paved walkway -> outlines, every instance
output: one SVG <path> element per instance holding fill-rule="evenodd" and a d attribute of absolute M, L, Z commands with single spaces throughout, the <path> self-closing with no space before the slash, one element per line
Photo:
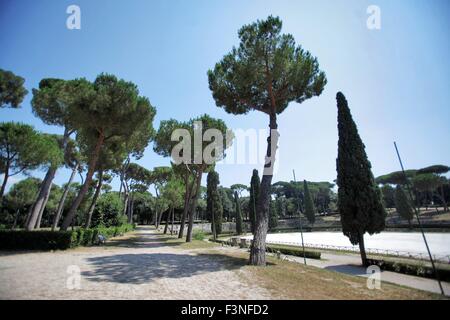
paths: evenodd
<path fill-rule="evenodd" d="M 271 299 L 271 294 L 265 289 L 242 281 L 239 272 L 235 272 L 239 267 L 239 263 L 230 266 L 229 259 L 231 258 L 181 249 L 168 245 L 148 227 L 139 227 L 132 240 L 116 241 L 115 246 L 80 248 L 66 251 L 23 253 L 0 253 L 0 299 Z M 78 278 L 80 286 L 76 290 Z M 81 277 L 77 278 L 78 269 Z"/>
<path fill-rule="evenodd" d="M 361 259 L 359 255 L 351 254 L 335 254 L 326 252 L 322 252 L 321 256 L 322 260 L 310 259 L 306 259 L 308 265 L 343 273 L 353 275 L 365 277 L 369 276 L 366 271 L 366 268 L 361 267 Z M 422 290 L 440 294 L 441 292 L 438 284 L 436 280 L 414 276 L 388 271 L 381 271 L 381 280 L 387 282 Z M 450 282 L 442 282 L 445 294 L 450 297 Z M 304 263 L 304 259 L 297 257 L 289 257 L 289 260 L 293 260 L 300 263 Z"/>

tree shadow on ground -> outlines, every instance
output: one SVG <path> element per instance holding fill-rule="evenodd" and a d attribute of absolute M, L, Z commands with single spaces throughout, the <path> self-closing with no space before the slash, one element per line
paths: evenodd
<path fill-rule="evenodd" d="M 225 270 L 234 270 L 246 265 L 248 261 L 247 259 L 227 256 L 216 254 L 201 254 L 193 255 L 181 254 L 154 253 L 150 254 L 122 254 L 118 255 L 88 258 L 87 263 L 93 266 L 93 270 L 82 272 L 83 276 L 90 281 L 140 284 L 161 278 L 178 278 L 189 277 L 200 274 L 209 273 Z"/>
<path fill-rule="evenodd" d="M 328 266 L 323 269 L 325 269 L 337 272 L 356 276 L 367 275 L 365 268 L 361 266 L 354 265 L 350 264 L 342 264 L 344 265 L 340 265 Z"/>
<path fill-rule="evenodd" d="M 146 233 L 138 235 L 140 236 L 138 237 L 110 239 L 103 245 L 106 247 L 110 247 L 143 248 L 151 248 L 167 246 L 176 246 L 182 244 L 182 242 L 169 242 L 170 240 L 174 240 L 174 237 L 164 236 L 160 236 L 152 238 L 146 237 Z"/>

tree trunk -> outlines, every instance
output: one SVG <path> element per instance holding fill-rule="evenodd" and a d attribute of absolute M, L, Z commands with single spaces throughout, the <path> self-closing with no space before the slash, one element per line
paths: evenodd
<path fill-rule="evenodd" d="M 164 232 L 162 233 L 167 234 L 169 223 L 170 216 L 172 208 L 169 208 L 168 213 L 167 211 L 166 218 Z"/>
<path fill-rule="evenodd" d="M 32 229 L 34 227 L 38 229 L 40 227 L 42 216 L 50 194 L 53 180 L 57 171 L 57 167 L 54 168 L 50 167 L 44 180 L 41 186 L 41 190 L 40 190 L 38 198 L 34 206 L 31 214 L 30 223 L 36 221 L 36 226 L 27 226 L 27 229 L 30 228 Z M 62 147 L 63 154 L 65 155 L 70 134 L 69 129 L 65 128 L 63 136 Z"/>
<path fill-rule="evenodd" d="M 213 240 L 216 240 L 217 238 L 216 226 L 215 221 L 215 215 L 214 210 L 210 213 L 211 215 L 211 229 L 213 236 Z M 212 207 L 214 207 L 213 204 Z"/>
<path fill-rule="evenodd" d="M 70 209 L 61 226 L 61 230 L 66 231 L 71 224 L 77 212 L 77 210 L 83 199 L 88 190 L 90 184 L 94 173 L 96 169 L 96 167 L 100 152 L 104 142 L 104 134 L 100 133 L 95 147 L 89 163 L 86 179 L 79 193 L 73 203 Z"/>
<path fill-rule="evenodd" d="M 162 220 L 163 212 L 160 212 L 157 223 L 157 227 L 158 229 L 160 225 Z"/>
<path fill-rule="evenodd" d="M 29 207 L 28 211 L 27 216 L 25 220 L 24 226 L 28 225 L 31 215 L 31 213 L 33 209 L 33 204 Z"/>
<path fill-rule="evenodd" d="M 161 214 L 159 211 L 159 206 L 157 202 L 155 202 L 156 206 L 155 215 L 155 228 L 157 229 L 159 227 L 160 215 Z M 156 198 L 159 198 L 158 187 L 157 189 L 156 183 L 154 186 L 155 190 Z"/>
<path fill-rule="evenodd" d="M 238 193 L 235 190 L 234 194 L 235 200 L 235 214 L 236 218 L 235 222 L 236 228 L 236 233 L 237 235 L 241 235 L 242 233 L 242 220 L 241 211 Z"/>
<path fill-rule="evenodd" d="M 41 184 L 39 191 L 38 196 L 34 204 L 33 204 L 29 219 L 25 227 L 29 231 L 33 230 L 37 225 L 37 224 L 41 210 L 45 203 L 48 198 L 52 184 L 54 178 L 56 173 L 56 168 L 48 168 L 48 170 L 44 179 Z"/>
<path fill-rule="evenodd" d="M 178 236 L 178 238 L 182 238 L 184 234 L 185 225 L 186 217 L 188 212 L 189 206 L 189 202 L 191 195 L 194 182 L 194 179 L 190 185 L 189 182 L 189 173 L 186 173 L 185 180 L 185 191 L 184 206 L 182 215 L 180 221 L 180 228 Z"/>
<path fill-rule="evenodd" d="M 100 170 L 99 172 L 98 179 L 99 179 L 91 204 L 89 208 L 84 228 L 85 227 L 87 230 L 90 226 L 91 222 L 93 213 L 95 209 L 96 203 L 99 197 L 103 183 L 103 170 Z"/>
<path fill-rule="evenodd" d="M 171 222 L 171 235 L 173 235 L 174 229 L 174 208 L 172 209 Z"/>
<path fill-rule="evenodd" d="M 9 176 L 9 172 L 10 162 L 8 161 L 6 161 L 5 169 L 4 174 L 3 182 L 0 191 L 0 201 L 2 200 L 6 187 Z"/>
<path fill-rule="evenodd" d="M 443 203 L 444 208 L 444 212 L 447 212 L 449 210 L 447 204 L 446 199 L 445 201 L 445 196 L 444 191 L 442 183 L 439 189 L 440 189 L 440 196 L 442 200 L 441 200 Z"/>
<path fill-rule="evenodd" d="M 35 229 L 40 229 L 41 225 L 41 223 L 44 211 L 48 202 L 48 201 L 50 194 L 51 189 L 47 192 L 46 196 L 39 212 L 38 219 L 37 218 Z"/>
<path fill-rule="evenodd" d="M 194 218 L 197 202 L 199 195 L 200 191 L 201 181 L 203 173 L 203 168 L 201 168 L 198 174 L 196 185 L 196 192 L 194 197 L 192 203 L 191 209 L 189 213 L 189 221 L 186 239 L 186 242 L 191 242 L 192 240 L 192 234 Z"/>
<path fill-rule="evenodd" d="M 66 199 L 72 182 L 79 167 L 79 163 L 77 163 L 73 169 L 70 177 L 68 182 L 60 199 L 53 223 L 52 227 L 52 231 L 54 231 L 57 227 L 59 223 Z"/>
<path fill-rule="evenodd" d="M 124 209 L 123 214 L 127 216 L 128 216 L 128 209 L 129 195 L 129 191 L 128 186 L 126 181 L 124 181 Z"/>
<path fill-rule="evenodd" d="M 122 196 L 123 181 L 121 176 L 121 181 L 119 191 L 119 200 L 121 200 Z"/>
<path fill-rule="evenodd" d="M 254 238 L 250 250 L 250 265 L 265 266 L 266 264 L 265 254 L 266 250 L 266 238 L 268 227 L 268 221 L 269 207 L 271 183 L 272 179 L 279 134 L 277 130 L 276 114 L 273 111 L 270 116 L 270 122 L 269 126 L 270 130 L 270 134 L 267 140 L 268 144 L 266 155 L 265 164 L 258 197 Z"/>
<path fill-rule="evenodd" d="M 133 194 L 131 194 L 129 204 L 130 202 L 129 206 L 128 221 L 129 224 L 131 224 L 133 223 L 133 219 L 134 203 L 134 198 Z"/>
<path fill-rule="evenodd" d="M 367 257 L 365 249 L 364 240 L 364 234 L 360 233 L 359 238 L 359 245 L 361 257 L 362 263 L 363 266 L 366 267 L 368 266 Z"/>
<path fill-rule="evenodd" d="M 20 209 L 17 209 L 15 216 L 15 218 L 11 229 L 14 230 L 16 228 L 17 224 L 20 211 Z"/>

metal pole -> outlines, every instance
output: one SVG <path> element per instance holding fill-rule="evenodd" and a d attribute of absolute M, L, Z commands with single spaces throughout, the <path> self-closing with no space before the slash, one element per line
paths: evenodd
<path fill-rule="evenodd" d="M 305 265 L 307 264 L 306 262 L 305 249 L 303 235 L 302 224 L 301 220 L 300 207 L 300 199 L 297 198 L 297 207 L 299 215 L 299 219 L 300 229 L 301 237 L 303 252 L 304 263 Z M 294 171 L 293 169 L 293 174 L 295 184 L 296 182 L 295 169 Z"/>
<path fill-rule="evenodd" d="M 413 204 L 415 214 L 425 245 L 427 250 L 432 267 L 439 285 L 440 290 L 442 295 L 445 295 L 436 267 L 430 250 L 428 244 L 422 225 L 419 216 L 416 205 Z M 399 152 L 396 142 L 394 142 L 394 146 L 400 163 L 401 169 L 403 173 L 406 183 L 407 189 L 411 200 L 412 202 L 413 196 L 409 182 L 408 178 L 407 178 L 401 158 Z"/>

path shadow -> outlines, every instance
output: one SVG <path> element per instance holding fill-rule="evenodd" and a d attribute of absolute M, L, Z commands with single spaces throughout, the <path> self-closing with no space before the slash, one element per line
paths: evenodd
<path fill-rule="evenodd" d="M 123 254 L 108 256 L 87 258 L 88 264 L 92 265 L 94 269 L 90 271 L 81 272 L 83 276 L 90 281 L 141 284 L 160 278 L 180 278 L 223 270 L 232 270 L 237 269 L 247 264 L 247 259 L 226 256 L 215 254 L 201 254 L 193 255 L 179 254 L 154 253 L 150 254 Z"/>
<path fill-rule="evenodd" d="M 349 264 L 344 264 L 340 265 L 328 266 L 323 269 L 325 269 L 333 271 L 347 274 L 357 276 L 367 275 L 366 271 L 363 267 L 355 265 Z"/>
<path fill-rule="evenodd" d="M 124 238 L 112 239 L 108 240 L 104 245 L 106 247 L 114 247 L 137 248 L 150 248 L 172 246 L 177 246 L 183 243 L 181 242 L 169 242 L 169 240 L 174 240 L 174 237 L 162 236 L 150 238 L 144 236 L 147 234 L 139 234 L 139 236 L 128 238 L 122 239 Z"/>

